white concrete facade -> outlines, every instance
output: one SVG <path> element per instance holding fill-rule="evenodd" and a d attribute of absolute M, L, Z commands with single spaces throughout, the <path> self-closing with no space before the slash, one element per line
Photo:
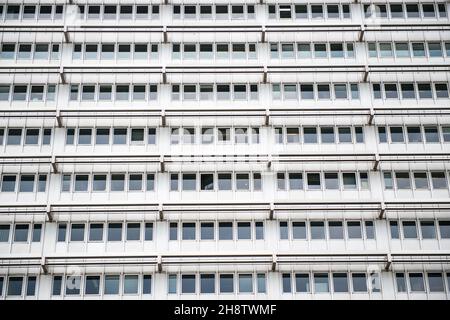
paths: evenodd
<path fill-rule="evenodd" d="M 84 16 L 63 1 L 47 3 L 28 1 L 1 3 L 0 24 L 0 299 L 450 299 L 450 98 L 450 6 L 448 1 L 317 1 L 132 1 L 71 1 L 85 8 Z M 377 16 L 369 15 L 365 5 L 377 4 Z"/>

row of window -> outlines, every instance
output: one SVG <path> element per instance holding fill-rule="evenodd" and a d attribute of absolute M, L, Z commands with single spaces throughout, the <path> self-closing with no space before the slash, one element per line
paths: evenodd
<path fill-rule="evenodd" d="M 158 44 L 148 44 L 144 43 L 134 44 L 123 43 L 119 44 L 110 43 L 90 44 L 74 44 L 72 59 L 96 60 L 100 59 L 105 60 L 128 60 L 132 58 L 136 60 L 149 59 L 159 59 Z M 182 43 L 184 44 L 174 43 L 172 47 L 172 59 L 183 59 L 187 60 L 204 59 L 257 59 L 256 43 Z M 355 58 L 354 43 L 350 42 L 343 43 L 334 42 L 330 43 L 270 43 L 270 55 L 271 59 L 314 58 Z M 398 58 L 413 57 L 441 57 L 450 56 L 450 43 L 432 42 L 379 42 L 368 42 L 369 57 L 389 58 L 394 56 Z M 37 60 L 58 60 L 60 56 L 60 44 L 36 43 L 22 43 L 18 44 L 12 43 L 3 43 L 0 52 L 0 59 Z"/>
<path fill-rule="evenodd" d="M 24 84 L 16 84 L 10 85 L 4 84 L 0 84 L 0 101 L 55 101 L 56 93 L 56 84 L 42 84 L 38 85 Z"/>
<path fill-rule="evenodd" d="M 119 222 L 110 222 L 106 224 L 101 222 L 92 222 L 87 225 L 84 223 L 58 223 L 57 236 L 57 242 L 87 242 L 99 242 L 142 241 L 153 241 L 153 223 L 149 222 L 142 223 L 140 222 L 129 222 L 125 223 Z"/>
<path fill-rule="evenodd" d="M 105 274 L 103 275 L 87 275 L 83 276 L 77 275 L 67 275 L 64 277 L 61 275 L 54 275 L 52 280 L 52 296 L 76 296 L 82 293 L 87 296 L 94 295 L 136 295 L 140 294 L 147 295 L 152 293 L 152 274 Z"/>
<path fill-rule="evenodd" d="M 61 46 L 60 44 L 46 43 L 22 43 L 18 44 L 12 43 L 3 43 L 1 46 L 0 56 L 0 60 L 10 60 L 14 59 L 21 60 L 60 60 L 60 52 Z"/>
<path fill-rule="evenodd" d="M 438 57 L 450 57 L 450 42 L 397 42 L 368 42 L 368 47 L 369 57 L 388 58 L 396 57 L 397 58 L 404 58 L 427 57 L 431 58 Z"/>
<path fill-rule="evenodd" d="M 64 5 L 41 4 L 41 5 L 30 4 L 30 5 L 11 4 L 5 5 L 0 3 L 0 20 L 32 20 L 36 19 L 43 20 L 61 20 L 63 16 Z"/>
<path fill-rule="evenodd" d="M 297 58 L 301 59 L 306 58 L 354 58 L 355 56 L 354 42 L 347 42 L 315 43 L 285 43 L 270 43 L 270 57 L 273 59 L 290 59 Z"/>
<path fill-rule="evenodd" d="M 284 84 L 272 84 L 272 99 L 277 100 L 299 100 L 297 99 L 306 100 L 360 100 L 359 83 L 318 83 L 316 84 L 312 83 L 304 84 L 288 83 Z"/>
<path fill-rule="evenodd" d="M 158 99 L 158 86 L 154 84 L 113 84 L 71 84 L 70 89 L 70 101 L 151 101 Z M 242 84 L 172 84 L 171 100 L 195 101 L 230 100 L 238 101 L 259 100 L 258 84 Z M 277 100 L 335 100 L 348 99 L 360 100 L 359 83 L 334 83 L 300 84 L 290 83 L 288 84 L 272 84 L 272 99 Z M 434 99 L 449 98 L 448 83 L 418 83 L 412 82 L 410 83 L 372 83 L 373 99 Z M 9 85 L 1 84 L 0 89 L 0 101 L 55 101 L 56 85 Z"/>
<path fill-rule="evenodd" d="M 320 173 L 302 172 L 294 172 L 291 171 L 287 172 L 279 172 L 276 174 L 277 182 L 277 191 L 296 190 L 369 190 L 369 182 L 368 173 L 364 171 L 362 172 L 324 172 Z M 306 181 L 304 183 L 304 176 Z"/>
<path fill-rule="evenodd" d="M 152 274 L 105 274 L 103 275 L 65 275 L 53 275 L 52 280 L 52 296 L 100 295 L 127 295 L 152 294 Z M 368 274 L 361 272 L 311 272 L 302 273 L 282 273 L 282 293 L 354 293 L 381 292 L 381 285 L 378 273 Z M 218 273 L 184 274 L 168 274 L 167 283 L 169 294 L 181 294 L 254 293 L 267 293 L 266 274 L 262 273 Z M 396 292 L 401 293 L 407 292 L 414 293 L 426 292 L 431 293 L 446 292 L 445 277 L 447 281 L 447 291 L 450 291 L 450 273 L 434 272 L 395 272 Z M 16 297 L 36 295 L 37 276 L 33 275 L 25 276 L 14 275 L 8 277 L 0 276 L 0 296 Z M 7 286 L 4 291 L 4 282 Z"/>
<path fill-rule="evenodd" d="M 262 180 L 261 173 L 257 172 L 250 173 L 240 172 L 233 173 L 229 172 L 205 173 L 197 173 L 194 172 L 190 173 L 170 173 L 170 191 L 228 191 L 232 190 L 237 191 L 262 191 Z"/>
<path fill-rule="evenodd" d="M 403 82 L 399 83 L 372 83 L 373 99 L 403 99 L 407 100 L 412 99 L 436 99 L 449 98 L 448 83 L 434 83 L 414 82 L 406 83 Z"/>
<path fill-rule="evenodd" d="M 66 128 L 66 145 L 89 145 L 93 144 L 100 145 L 110 145 L 108 144 L 121 145 L 127 144 L 136 145 L 152 145 L 156 144 L 156 128 L 98 128 L 94 129 L 90 128 Z"/>
<path fill-rule="evenodd" d="M 131 173 L 127 174 L 119 173 L 113 173 L 109 174 L 103 173 L 105 174 L 62 174 L 61 188 L 62 192 L 102 192 L 109 191 L 113 192 L 118 191 L 155 191 L 155 173 Z"/>
<path fill-rule="evenodd" d="M 47 174 L 23 174 L 19 175 L 13 174 L 3 174 L 1 184 L 1 192 L 25 192 L 29 193 L 36 192 L 46 192 L 48 179 Z"/>
<path fill-rule="evenodd" d="M 28 224 L 30 223 L 15 223 L 13 226 L 14 232 L 11 236 L 11 225 L 2 223 L 0 226 L 0 243 L 10 242 L 21 243 L 28 243 L 30 242 L 37 243 L 41 241 L 42 233 L 42 224 L 40 223 Z"/>
<path fill-rule="evenodd" d="M 369 220 L 364 221 L 354 220 L 329 220 L 325 221 L 312 220 L 308 221 L 279 221 L 280 240 L 327 240 L 376 239 L 376 229 L 373 221 Z M 147 241 L 153 241 L 154 223 L 129 222 L 125 223 L 119 222 L 111 222 L 106 224 L 102 222 L 91 222 L 86 225 L 85 223 L 58 223 L 57 242 L 87 242 Z M 209 221 L 201 222 L 169 222 L 169 240 L 195 240 L 199 241 L 210 240 L 264 240 L 265 236 L 264 221 L 240 221 L 236 222 L 228 221 L 217 222 Z M 389 220 L 390 239 L 450 239 L 450 221 L 444 220 Z M 42 234 L 42 223 L 17 223 L 12 226 L 14 231 L 12 234 L 10 224 L 0 224 L 0 242 L 10 242 L 19 243 L 40 242 Z"/>
<path fill-rule="evenodd" d="M 315 144 L 320 143 L 324 144 L 333 143 L 364 143 L 364 138 L 363 127 L 357 126 L 352 127 L 342 126 L 335 127 L 331 126 L 320 126 L 318 127 L 308 126 L 302 127 L 275 127 L 275 142 L 278 144 L 297 144 L 301 143 L 308 144 Z"/>
<path fill-rule="evenodd" d="M 0 276 L 0 297 L 6 296 L 11 297 L 17 297 L 21 296 L 32 297 L 36 295 L 37 276 L 35 275 L 23 276 L 16 275 L 7 277 Z M 6 288 L 5 293 L 3 288 L 5 282 Z"/>
<path fill-rule="evenodd" d="M 87 174 L 81 173 L 79 174 L 62 174 L 61 192 L 81 192 L 132 191 L 155 191 L 155 173 L 110 173 Z M 240 172 L 233 173 L 229 172 L 201 173 L 191 172 L 187 173 L 170 173 L 170 191 L 262 191 L 262 180 L 261 173 L 257 172 L 250 173 Z M 364 171 L 358 172 L 290 172 L 277 172 L 277 190 L 282 191 L 291 190 L 368 190 L 370 185 L 368 173 Z M 409 190 L 448 190 L 448 183 L 445 171 L 416 171 L 412 172 L 404 171 L 383 171 L 384 189 Z M 23 174 L 19 175 L 13 174 L 2 174 L 1 192 L 46 192 L 47 174 Z"/>
<path fill-rule="evenodd" d="M 256 43 L 181 43 L 172 43 L 172 59 L 176 60 L 181 59 L 186 60 L 209 59 L 257 59 Z"/>
<path fill-rule="evenodd" d="M 450 126 L 433 126 L 429 125 L 419 126 L 407 125 L 405 126 L 378 126 L 377 130 L 378 134 L 379 143 L 431 143 L 450 142 Z"/>
<path fill-rule="evenodd" d="M 390 220 L 389 222 L 391 240 L 392 239 L 450 239 L 450 221 L 445 221 L 441 220 L 437 221 L 431 220 L 404 220 L 400 221 Z"/>
<path fill-rule="evenodd" d="M 314 3 L 312 4 L 271 4 L 267 6 L 269 19 L 347 19 L 351 18 L 350 4 L 322 4 Z M 447 13 L 445 3 L 436 3 L 429 2 L 421 3 L 369 4 L 364 5 L 365 18 L 389 18 L 393 19 L 404 18 L 447 18 Z M 255 5 L 251 4 L 245 5 L 236 4 L 196 5 L 189 5 L 173 5 L 173 19 L 203 19 L 228 20 L 255 19 Z M 77 14 L 79 19 L 113 21 L 117 20 L 142 19 L 159 19 L 160 5 L 111 5 L 77 5 Z M 10 4 L 5 6 L 0 5 L 0 18 L 7 20 L 58 20 L 62 19 L 64 5 L 30 5 Z"/>
<path fill-rule="evenodd" d="M 384 183 L 385 189 L 389 190 L 393 189 L 398 190 L 425 190 L 429 189 L 438 190 L 448 190 L 448 185 L 446 172 L 442 171 L 433 171 L 429 172 L 425 171 L 393 171 L 395 172 L 387 171 L 383 171 Z"/>
<path fill-rule="evenodd" d="M 423 272 L 418 272 L 396 272 L 395 277 L 396 289 L 398 293 L 406 293 L 404 292 L 417 293 L 423 292 L 434 293 L 445 292 L 445 281 L 444 276 L 447 280 L 447 292 L 450 292 L 450 273 L 447 272 L 446 275 L 441 272 L 426 272 L 426 279 Z"/>
<path fill-rule="evenodd" d="M 236 144 L 260 144 L 260 128 L 256 127 L 232 127 L 234 128 L 224 127 L 217 128 L 209 127 L 203 127 L 199 129 L 194 127 L 172 128 L 170 130 L 170 144 L 197 144 L 200 138 L 202 144 L 213 144 L 211 143 L 229 144 L 233 142 Z"/>
<path fill-rule="evenodd" d="M 364 7 L 365 18 L 382 18 L 399 19 L 408 18 L 406 19 L 415 18 L 446 18 L 447 16 L 446 3 L 435 3 L 431 2 L 419 3 L 412 3 L 408 2 L 406 3 L 378 4 L 365 4 Z"/>
<path fill-rule="evenodd" d="M 71 8 L 66 6 L 67 14 L 71 14 L 71 10 L 76 9 L 77 19 L 93 19 L 97 20 L 101 19 L 107 21 L 113 21 L 118 19 L 123 20 L 128 20 L 133 19 L 137 20 L 144 19 L 159 19 L 159 5 L 116 5 L 81 5 Z M 43 4 L 39 5 L 27 4 L 22 5 L 18 4 L 9 4 L 8 6 L 0 5 L 0 20 L 59 20 L 63 19 L 64 5 L 59 5 Z"/>
<path fill-rule="evenodd" d="M 66 145 L 121 145 L 125 144 L 136 145 L 156 145 L 156 128 L 66 128 Z M 364 127 L 356 126 L 349 127 L 345 126 L 323 126 L 315 127 L 311 126 L 293 127 L 275 127 L 275 143 L 280 144 L 296 144 L 301 143 L 305 144 L 354 143 L 364 143 Z M 170 132 L 170 144 L 211 144 L 215 143 L 236 144 L 260 144 L 260 128 L 256 127 L 203 127 L 199 128 L 193 127 L 185 127 L 177 128 L 171 127 Z M 380 143 L 445 143 L 450 142 L 450 126 L 425 126 L 408 125 L 404 126 L 377 126 L 378 139 Z M 0 145 L 50 145 L 52 136 L 52 128 L 0 128 Z"/>
<path fill-rule="evenodd" d="M 207 5 L 209 4 L 195 5 L 186 4 L 184 5 L 174 5 L 172 10 L 174 19 L 196 19 L 229 20 L 250 20 L 255 19 L 255 5 L 251 4 L 223 4 Z"/>
<path fill-rule="evenodd" d="M 326 272 L 318 272 L 308 273 L 297 273 L 293 274 L 289 273 L 282 273 L 282 292 L 285 293 L 339 293 L 362 293 L 373 292 L 371 293 L 381 292 L 381 286 L 379 278 L 379 274 L 368 274 L 361 272 L 355 272 L 351 273 L 343 272 L 334 272 L 330 273 Z"/>
<path fill-rule="evenodd" d="M 52 133 L 52 128 L 7 128 L 9 129 L 0 128 L 0 145 L 6 144 L 7 145 L 50 145 L 51 141 Z M 6 140 L 5 137 L 5 132 L 6 130 Z"/>
<path fill-rule="evenodd" d="M 121 44 L 107 43 L 98 44 L 92 43 L 88 43 L 84 44 L 74 44 L 73 47 L 72 60 L 99 60 L 97 59 L 105 60 L 127 60 L 131 59 L 138 60 L 146 60 L 148 59 L 155 60 L 159 59 L 159 48 L 158 44 L 136 43 L 132 44 L 128 43 L 119 43 Z"/>
<path fill-rule="evenodd" d="M 269 19 L 350 19 L 351 15 L 350 4 L 324 4 L 314 3 L 312 4 L 272 4 L 268 5 L 268 15 Z"/>
<path fill-rule="evenodd" d="M 195 101 L 202 100 L 208 101 L 215 100 L 219 101 L 224 100 L 242 101 L 247 100 L 258 100 L 259 98 L 258 84 L 224 84 L 185 84 L 181 85 L 177 84 L 172 85 L 171 100 Z"/>
<path fill-rule="evenodd" d="M 74 101 L 131 101 L 153 101 L 158 99 L 158 86 L 154 84 L 98 84 L 70 84 L 70 93 L 69 100 Z"/>
<path fill-rule="evenodd" d="M 344 221 L 340 220 L 332 221 L 334 220 L 322 221 L 313 220 L 311 221 L 279 221 L 280 240 L 341 240 L 345 239 L 349 240 L 354 239 L 375 239 L 375 235 L 376 235 L 374 222 L 369 220 L 368 221 L 348 220 Z"/>

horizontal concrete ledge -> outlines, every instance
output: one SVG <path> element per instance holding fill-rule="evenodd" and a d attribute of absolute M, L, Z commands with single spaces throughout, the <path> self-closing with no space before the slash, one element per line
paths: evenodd
<path fill-rule="evenodd" d="M 163 253 L 132 255 L 127 254 L 119 255 L 85 255 L 81 256 L 73 255 L 41 256 L 23 255 L 0 256 L 0 267 L 40 267 L 45 266 L 47 271 L 49 267 L 76 266 L 135 265 L 158 266 L 162 267 L 173 265 L 202 265 L 206 264 L 213 265 L 236 264 L 266 265 L 273 269 L 274 265 L 311 264 L 362 264 L 373 263 L 378 265 L 410 263 L 441 264 L 450 264 L 450 252 L 446 251 L 436 252 L 405 252 L 399 253 L 377 252 L 349 253 L 278 253 L 266 252 L 244 253 L 213 253 L 205 254 L 191 253 L 175 254 Z"/>

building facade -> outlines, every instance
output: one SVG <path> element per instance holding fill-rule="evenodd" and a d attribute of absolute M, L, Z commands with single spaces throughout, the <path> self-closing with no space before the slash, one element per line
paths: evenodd
<path fill-rule="evenodd" d="M 83 1 L 7 1 L 0 3 L 0 184 L 0 299 L 450 299 L 450 67 L 450 4 L 442 0 L 240 1 L 129 1 L 125 0 Z"/>

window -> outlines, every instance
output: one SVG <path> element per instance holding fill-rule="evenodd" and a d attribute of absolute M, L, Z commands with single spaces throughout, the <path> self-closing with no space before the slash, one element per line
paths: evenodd
<path fill-rule="evenodd" d="M 83 224 L 78 224 L 74 223 L 72 224 L 71 225 L 71 232 L 70 241 L 84 241 L 84 237 L 85 225 Z"/>
<path fill-rule="evenodd" d="M 201 274 L 200 277 L 200 293 L 215 293 L 215 275 L 213 274 Z"/>
<path fill-rule="evenodd" d="M 419 98 L 422 99 L 431 99 L 432 97 L 432 95 L 431 84 L 427 83 L 418 83 L 417 88 L 418 86 Z"/>
<path fill-rule="evenodd" d="M 303 180 L 302 173 L 288 173 L 289 181 L 289 189 L 292 190 L 299 190 L 303 189 Z"/>
<path fill-rule="evenodd" d="M 414 172 L 414 184 L 417 190 L 418 189 L 429 189 L 428 180 L 428 176 L 426 172 Z"/>
<path fill-rule="evenodd" d="M 320 174 L 318 173 L 307 173 L 307 177 L 308 189 L 311 190 L 320 190 L 321 188 L 320 178 Z"/>
<path fill-rule="evenodd" d="M 124 294 L 137 294 L 138 292 L 139 280 L 139 276 L 137 275 L 125 275 L 124 278 Z"/>
<path fill-rule="evenodd" d="M 52 295 L 61 295 L 62 280 L 62 276 L 53 276 L 52 287 Z"/>
<path fill-rule="evenodd" d="M 343 182 L 344 190 L 353 190 L 357 188 L 356 178 L 356 174 L 354 173 L 342 173 Z"/>
<path fill-rule="evenodd" d="M 334 292 L 348 292 L 348 277 L 346 273 L 333 273 L 333 286 Z"/>
<path fill-rule="evenodd" d="M 439 225 L 440 237 L 443 239 L 449 239 L 450 237 L 450 221 L 439 221 Z"/>
<path fill-rule="evenodd" d="M 417 233 L 416 222 L 414 221 L 403 221 L 402 223 L 403 231 L 403 235 L 405 239 L 416 239 L 417 237 Z"/>
<path fill-rule="evenodd" d="M 80 294 L 81 280 L 81 276 L 66 276 L 65 283 L 65 295 L 78 295 Z"/>
<path fill-rule="evenodd" d="M 425 57 L 425 47 L 424 43 L 412 43 L 413 57 Z"/>
<path fill-rule="evenodd" d="M 282 276 L 282 281 L 283 293 L 290 293 L 292 291 L 291 286 L 291 275 L 287 273 L 283 273 Z"/>
<path fill-rule="evenodd" d="M 352 280 L 353 292 L 367 292 L 367 283 L 366 274 L 362 273 L 352 273 Z"/>
<path fill-rule="evenodd" d="M 250 240 L 251 238 L 251 223 L 249 222 L 238 222 L 237 225 L 238 231 L 237 229 L 238 240 Z"/>
<path fill-rule="evenodd" d="M 347 230 L 348 238 L 351 239 L 362 239 L 361 223 L 358 221 L 347 221 Z"/>
<path fill-rule="evenodd" d="M 193 174 L 183 173 L 182 176 L 182 190 L 187 191 L 191 190 L 195 190 L 197 189 L 196 184 L 196 175 L 194 172 Z"/>
<path fill-rule="evenodd" d="M 103 241 L 103 223 L 91 223 L 89 226 L 89 241 Z"/>
<path fill-rule="evenodd" d="M 35 175 L 21 175 L 20 178 L 19 192 L 34 192 Z"/>
<path fill-rule="evenodd" d="M 389 226 L 390 224 L 390 231 L 391 239 L 399 239 L 399 229 L 397 221 L 390 221 Z"/>
<path fill-rule="evenodd" d="M 196 238 L 196 227 L 195 223 L 183 223 L 182 226 L 182 240 L 195 240 Z"/>
<path fill-rule="evenodd" d="M 236 174 L 236 190 L 250 190 L 250 185 L 249 174 L 239 173 L 241 174 Z"/>
<path fill-rule="evenodd" d="M 393 143 L 404 143 L 403 127 L 389 127 L 390 131 L 390 136 L 392 144 Z"/>
<path fill-rule="evenodd" d="M 14 236 L 14 242 L 28 242 L 29 232 L 29 225 L 27 224 L 17 224 L 15 225 Z"/>
<path fill-rule="evenodd" d="M 15 191 L 16 179 L 17 179 L 15 175 L 3 175 L 2 180 L 2 187 L 1 191 L 4 192 L 13 192 Z"/>
<path fill-rule="evenodd" d="M 168 277 L 168 293 L 171 294 L 175 294 L 177 291 L 177 275 L 175 274 L 169 274 Z"/>
<path fill-rule="evenodd" d="M 403 273 L 395 273 L 395 277 L 396 283 L 397 292 L 406 292 L 406 285 L 405 274 Z"/>
<path fill-rule="evenodd" d="M 114 128 L 113 131 L 113 144 L 122 144 L 122 145 L 127 143 L 127 129 L 125 128 Z"/>
<path fill-rule="evenodd" d="M 144 236 L 144 240 L 147 241 L 152 241 L 153 239 L 153 223 L 145 223 Z"/>
<path fill-rule="evenodd" d="M 120 275 L 105 275 L 104 282 L 104 294 L 107 295 L 115 295 L 119 294 L 120 282 Z"/>
<path fill-rule="evenodd" d="M 328 189 L 339 189 L 339 182 L 338 173 L 334 172 L 326 172 L 324 173 L 325 183 L 325 188 Z"/>
<path fill-rule="evenodd" d="M 449 94 L 447 84 L 443 83 L 435 83 L 434 85 L 437 99 L 438 98 L 449 98 Z M 450 53 L 447 55 L 450 56 Z M 449 46 L 450 48 L 450 44 L 449 42 Z"/>
<path fill-rule="evenodd" d="M 239 274 L 238 278 L 239 284 L 239 293 L 253 293 L 253 278 L 252 274 Z"/>
<path fill-rule="evenodd" d="M 39 136 L 39 129 L 26 129 L 25 140 L 25 144 L 33 145 L 37 145 L 38 144 Z"/>
<path fill-rule="evenodd" d="M 122 241 L 122 223 L 109 223 L 108 226 L 108 241 Z"/>
<path fill-rule="evenodd" d="M 201 190 L 214 190 L 214 175 L 212 174 L 206 174 L 202 173 L 201 175 L 200 173 L 200 184 Z"/>
<path fill-rule="evenodd" d="M 23 277 L 14 277 L 10 276 L 8 279 L 7 296 L 20 296 L 22 295 L 23 281 Z"/>
<path fill-rule="evenodd" d="M 303 127 L 303 133 L 304 143 L 317 143 L 317 128 L 313 127 Z"/>
<path fill-rule="evenodd" d="M 141 226 L 140 223 L 127 223 L 126 235 L 126 239 L 129 241 L 139 241 L 141 237 L 140 235 L 141 231 L 140 233 Z"/>
<path fill-rule="evenodd" d="M 421 127 L 412 127 L 408 126 L 407 128 L 407 132 L 408 142 L 411 143 L 418 143 L 422 142 L 422 138 Z"/>
<path fill-rule="evenodd" d="M 432 272 L 434 273 L 428 273 L 428 284 L 430 292 L 443 292 L 445 291 L 444 286 L 444 281 L 442 273 L 438 273 Z"/>
<path fill-rule="evenodd" d="M 60 223 L 58 224 L 57 241 L 60 242 L 65 242 L 66 240 L 66 233 L 67 227 L 66 223 Z"/>
<path fill-rule="evenodd" d="M 177 240 L 178 238 L 178 224 L 175 222 L 171 222 L 169 225 L 169 240 Z"/>
<path fill-rule="evenodd" d="M 232 222 L 219 222 L 219 240 L 233 240 L 233 230 L 232 226 L 233 226 Z"/>
<path fill-rule="evenodd" d="M 410 289 L 412 292 L 423 292 L 425 291 L 423 275 L 422 273 L 409 273 L 409 277 Z"/>
<path fill-rule="evenodd" d="M 292 237 L 294 240 L 301 239 L 306 239 L 307 235 L 306 227 L 306 223 L 304 222 L 292 222 Z M 286 228 L 287 230 L 287 225 Z M 287 234 L 286 237 L 287 239 Z"/>
<path fill-rule="evenodd" d="M 129 174 L 129 182 L 128 187 L 129 191 L 141 191 L 142 189 L 142 174 Z"/>
<path fill-rule="evenodd" d="M 330 221 L 328 222 L 328 226 L 329 238 L 332 239 L 344 239 L 343 226 L 342 222 L 340 221 Z"/>
<path fill-rule="evenodd" d="M 329 292 L 329 287 L 328 274 L 326 273 L 314 273 L 314 288 L 316 293 L 320 293 Z"/>
<path fill-rule="evenodd" d="M 218 173 L 218 190 L 231 190 L 232 188 L 232 177 L 231 173 Z"/>
<path fill-rule="evenodd" d="M 142 293 L 145 294 L 151 294 L 152 280 L 152 276 L 150 275 L 143 275 L 142 282 L 143 280 L 143 284 Z"/>
<path fill-rule="evenodd" d="M 100 276 L 96 276 L 88 275 L 85 279 L 85 294 L 88 295 L 98 295 L 100 292 Z"/>
<path fill-rule="evenodd" d="M 220 277 L 220 293 L 233 293 L 234 291 L 234 279 L 233 274 L 221 274 Z"/>
<path fill-rule="evenodd" d="M 324 222 L 320 221 L 311 221 L 310 224 L 311 239 L 315 240 L 318 239 L 325 239 L 325 229 Z"/>
<path fill-rule="evenodd" d="M 26 296 L 35 296 L 36 290 L 36 276 L 29 276 L 27 277 L 26 292 Z M 1 287 L 0 285 L 0 289 L 1 291 Z"/>
<path fill-rule="evenodd" d="M 89 175 L 85 175 L 83 175 L 79 174 L 75 175 L 75 180 L 74 191 L 77 192 L 84 192 L 88 191 L 89 179 Z"/>
<path fill-rule="evenodd" d="M 10 226 L 11 225 L 5 224 L 0 224 L 0 242 L 9 242 Z M 0 289 L 1 291 L 1 286 Z"/>
<path fill-rule="evenodd" d="M 93 176 L 93 183 L 92 190 L 95 191 L 106 191 L 106 186 L 107 176 L 104 174 L 96 174 L 94 175 Z"/>
<path fill-rule="evenodd" d="M 195 285 L 196 279 L 195 275 L 187 275 L 185 274 L 181 276 L 181 293 L 195 293 L 196 291 Z"/>
<path fill-rule="evenodd" d="M 214 240 L 215 236 L 214 227 L 214 223 L 212 222 L 202 222 L 200 228 L 200 239 L 203 240 Z"/>
<path fill-rule="evenodd" d="M 431 177 L 433 189 L 447 189 L 447 180 L 444 172 L 431 172 Z"/>
<path fill-rule="evenodd" d="M 433 221 L 420 221 L 420 224 L 422 239 L 436 239 L 436 233 L 435 222 Z"/>

